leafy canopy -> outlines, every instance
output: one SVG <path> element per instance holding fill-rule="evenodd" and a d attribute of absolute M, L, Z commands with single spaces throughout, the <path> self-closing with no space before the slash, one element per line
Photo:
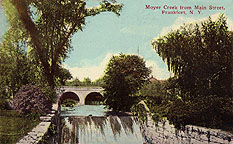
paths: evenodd
<path fill-rule="evenodd" d="M 181 27 L 177 30 L 171 32 L 166 35 L 152 41 L 153 47 L 156 51 L 168 65 L 168 69 L 172 71 L 175 75 L 174 78 L 176 81 L 177 89 L 179 89 L 179 92 L 183 99 L 183 100 L 203 96 L 214 95 L 224 97 L 230 97 L 232 93 L 231 84 L 232 86 L 232 38 L 232 34 L 228 30 L 226 22 L 226 18 L 224 15 L 220 15 L 218 19 L 214 21 L 210 18 L 200 24 L 193 24 L 185 25 Z"/>
<path fill-rule="evenodd" d="M 14 17 L 15 11 L 11 10 L 9 11 L 5 11 L 8 16 L 10 21 L 14 21 L 8 30 L 4 35 L 4 38 L 1 42 L 0 47 L 0 109 L 7 99 L 11 99 L 21 86 L 27 84 L 34 79 L 34 75 L 31 68 L 32 64 L 27 57 L 26 50 L 25 52 L 26 46 L 26 41 L 25 37 L 28 37 L 25 35 L 27 35 L 25 31 L 21 29 L 22 23 L 18 22 L 20 21 L 15 21 L 15 15 Z M 13 6 L 9 4 L 7 5 L 4 0 L 3 3 L 4 7 L 10 7 Z"/>
<path fill-rule="evenodd" d="M 20 34 L 21 33 L 25 33 L 24 39 L 26 39 L 27 45 L 32 56 L 38 63 L 41 67 L 41 70 L 45 76 L 45 79 L 50 87 L 54 88 L 55 84 L 55 80 L 57 76 L 56 71 L 62 70 L 61 65 L 62 61 L 67 57 L 67 54 L 71 49 L 70 43 L 72 35 L 79 30 L 82 30 L 82 28 L 85 24 L 85 18 L 89 16 L 94 16 L 102 12 L 108 11 L 113 12 L 118 16 L 123 5 L 120 5 L 106 1 L 101 2 L 99 6 L 91 8 L 87 8 L 85 1 L 81 0 L 77 1 L 78 0 L 4 0 L 3 3 L 9 22 L 14 31 L 18 30 Z M 20 24 L 17 28 L 15 24 Z"/>
<path fill-rule="evenodd" d="M 166 35 L 152 41 L 153 47 L 156 51 L 163 59 L 167 63 L 168 67 L 174 74 L 173 78 L 169 79 L 168 84 L 167 95 L 172 97 L 173 101 L 169 104 L 169 108 L 167 112 L 167 116 L 168 120 L 178 127 L 182 125 L 193 124 L 207 127 L 232 129 L 233 108 L 232 89 L 232 60 L 233 37 L 232 32 L 229 31 L 226 22 L 226 18 L 222 13 L 215 22 L 210 18 L 202 23 L 185 25 L 176 30 L 171 32 Z"/>
<path fill-rule="evenodd" d="M 120 111 L 120 110 L 124 111 L 128 111 L 129 110 L 131 106 L 133 101 L 133 97 L 136 93 L 144 84 L 148 82 L 149 74 L 150 76 L 151 71 L 150 69 L 146 67 L 145 62 L 142 58 L 136 55 L 129 55 L 121 54 L 118 56 L 113 56 L 110 60 L 106 68 L 104 77 L 103 78 L 104 83 L 103 85 L 104 91 L 105 103 L 109 108 L 113 108 L 113 110 Z"/>

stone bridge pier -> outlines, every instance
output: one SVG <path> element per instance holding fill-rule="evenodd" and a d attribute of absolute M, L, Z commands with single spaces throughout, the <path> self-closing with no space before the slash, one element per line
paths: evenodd
<path fill-rule="evenodd" d="M 97 95 L 97 96 L 101 96 L 102 97 L 103 92 L 103 88 L 101 87 L 76 87 L 64 86 L 62 87 L 61 87 L 58 93 L 58 101 L 65 100 L 63 99 L 69 98 L 74 99 L 78 101 L 80 105 L 84 105 L 86 101 L 86 99 L 93 99 L 93 97 Z"/>

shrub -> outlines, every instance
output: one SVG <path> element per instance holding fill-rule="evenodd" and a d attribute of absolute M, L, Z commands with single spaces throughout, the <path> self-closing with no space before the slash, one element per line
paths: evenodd
<path fill-rule="evenodd" d="M 65 99 L 62 103 L 61 105 L 64 107 L 72 107 L 78 103 L 76 100 L 70 99 Z"/>
<path fill-rule="evenodd" d="M 29 85 L 23 86 L 21 87 L 14 97 L 13 101 L 14 107 L 15 110 L 21 113 L 23 113 L 27 114 L 33 112 L 42 114 L 50 112 L 50 111 L 52 107 L 52 103 L 38 87 L 30 84 Z"/>
<path fill-rule="evenodd" d="M 167 116 L 169 121 L 173 123 L 176 127 L 178 127 L 190 124 L 208 127 L 213 128 L 219 128 L 227 130 L 232 129 L 233 121 L 232 122 L 233 116 L 233 103 L 232 99 L 228 99 L 220 97 L 214 96 L 208 96 L 208 100 L 206 97 L 198 98 L 195 99 L 190 102 L 183 102 L 182 100 L 178 100 L 173 103 L 170 107 Z"/>
<path fill-rule="evenodd" d="M 6 109 L 5 108 L 5 104 L 6 100 L 2 98 L 0 98 L 0 110 Z"/>

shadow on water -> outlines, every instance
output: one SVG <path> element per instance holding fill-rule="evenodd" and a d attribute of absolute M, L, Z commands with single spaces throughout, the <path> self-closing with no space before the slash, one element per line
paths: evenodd
<path fill-rule="evenodd" d="M 76 144 L 78 143 L 83 144 L 81 143 L 90 144 L 95 144 L 99 143 L 103 144 L 107 144 L 112 143 L 110 144 L 125 143 L 129 143 L 142 144 L 144 141 L 137 121 L 134 117 L 124 116 L 107 116 L 109 117 L 103 116 L 72 116 L 68 117 L 62 117 L 61 139 L 61 143 L 68 144 Z"/>
<path fill-rule="evenodd" d="M 166 120 L 159 121 L 155 124 L 153 120 L 149 117 L 144 120 L 143 122 L 138 120 L 140 118 L 133 116 L 129 113 L 110 112 L 105 109 L 103 105 L 83 105 L 81 106 L 76 106 L 71 108 L 67 107 L 62 107 L 60 116 L 61 122 L 59 130 L 59 142 L 57 143 L 64 144 L 146 144 L 153 144 L 157 143 L 168 144 L 172 143 L 176 144 L 185 143 L 183 144 L 198 143 L 232 143 L 233 135 L 225 132 L 191 125 L 179 130 L 178 130 Z"/>
<path fill-rule="evenodd" d="M 74 108 L 62 113 L 61 115 L 60 142 L 62 144 L 127 144 L 144 144 L 144 139 L 142 135 L 140 130 L 139 121 L 134 117 L 127 114 L 114 115 L 110 115 L 111 112 L 106 114 L 106 110 L 103 109 L 102 113 L 99 111 L 96 113 L 95 109 L 99 109 L 101 106 L 83 106 L 78 109 Z M 82 110 L 86 112 L 84 116 L 79 115 L 83 113 L 79 111 Z M 76 110 L 76 115 L 74 114 Z M 70 116 L 67 114 L 69 112 Z"/>

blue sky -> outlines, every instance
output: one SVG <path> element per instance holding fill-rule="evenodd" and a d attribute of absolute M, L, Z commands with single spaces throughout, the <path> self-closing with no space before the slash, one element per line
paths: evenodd
<path fill-rule="evenodd" d="M 167 70 L 167 66 L 151 47 L 151 40 L 170 31 L 172 29 L 176 29 L 184 23 L 188 23 L 202 20 L 211 15 L 214 19 L 220 13 L 224 12 L 228 19 L 228 23 L 231 30 L 232 30 L 232 24 L 233 0 L 157 0 L 117 0 L 118 3 L 122 3 L 125 4 L 119 17 L 112 13 L 106 12 L 93 17 L 88 17 L 86 20 L 86 24 L 83 30 L 76 33 L 72 38 L 72 43 L 73 49 L 69 54 L 69 58 L 67 58 L 63 64 L 67 68 L 68 68 L 73 75 L 81 80 L 85 77 L 90 77 L 93 81 L 103 75 L 107 63 L 111 56 L 121 53 L 132 54 L 138 54 L 138 48 L 139 50 L 139 55 L 145 59 L 148 66 L 152 67 L 153 76 L 159 79 L 166 79 L 171 75 Z M 189 10 L 186 10 L 186 15 L 172 14 L 162 14 L 163 6 L 177 6 L 180 12 L 179 6 L 190 6 L 194 9 L 194 14 L 189 14 Z M 4 16 L 1 9 L 0 11 L 0 38 L 3 33 L 6 26 Z M 98 0 L 87 0 L 87 7 L 97 6 L 100 1 Z M 195 5 L 206 6 L 208 10 L 202 10 L 200 14 L 194 8 Z M 226 10 L 210 10 L 208 9 L 210 5 L 215 6 L 223 6 Z M 157 6 L 161 6 L 161 10 L 145 9 L 146 5 Z M 173 11 L 168 9 L 165 11 Z"/>

